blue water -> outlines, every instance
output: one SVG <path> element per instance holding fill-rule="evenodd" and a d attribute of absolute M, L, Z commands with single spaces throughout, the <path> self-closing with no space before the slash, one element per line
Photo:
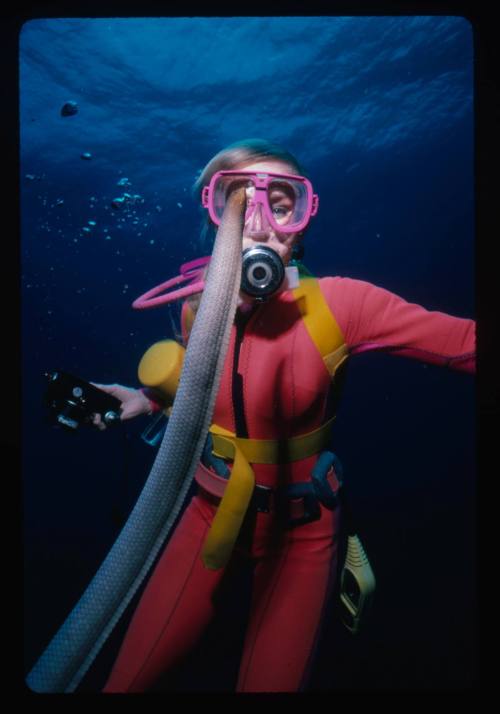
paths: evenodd
<path fill-rule="evenodd" d="M 45 370 L 60 368 L 96 381 L 137 385 L 137 364 L 149 344 L 173 333 L 167 309 L 133 312 L 131 302 L 149 288 L 176 274 L 180 263 L 208 252 L 198 239 L 201 211 L 189 193 L 199 171 L 215 152 L 237 139 L 259 136 L 283 145 L 303 163 L 320 197 L 320 210 L 308 232 L 304 263 L 318 275 L 344 275 L 373 282 L 427 308 L 474 318 L 473 45 L 471 25 L 459 17 L 58 19 L 28 21 L 20 34 L 20 93 L 22 273 L 25 574 L 25 667 L 30 669 L 94 573 L 119 531 L 119 518 L 130 510 L 147 475 L 155 453 L 138 438 L 148 419 L 128 423 L 126 443 L 120 433 L 83 431 L 71 436 L 47 425 L 42 404 Z M 368 354 L 353 358 L 337 422 L 334 444 L 349 481 L 365 544 L 379 583 L 372 615 L 363 633 L 355 640 L 339 626 L 335 601 L 325 629 L 310 687 L 317 690 L 461 689 L 474 681 L 475 549 L 474 381 L 470 376 L 392 356 Z M 236 676 L 244 616 L 233 603 L 245 598 L 246 582 L 226 602 L 226 618 L 214 624 L 194 655 L 162 684 L 166 690 L 231 690 Z M 126 616 L 81 687 L 88 690 L 102 687 L 126 624 Z M 110 203 L 125 191 L 140 197 L 128 211 L 115 211 Z M 62 117 L 59 111 L 68 100 L 78 103 L 78 114 Z M 126 177 L 129 187 L 116 185 Z"/>

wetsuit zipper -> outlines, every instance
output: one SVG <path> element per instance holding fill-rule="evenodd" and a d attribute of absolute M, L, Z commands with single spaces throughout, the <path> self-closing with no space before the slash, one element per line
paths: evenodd
<path fill-rule="evenodd" d="M 244 408 L 243 389 L 243 375 L 238 371 L 240 352 L 246 326 L 253 312 L 249 315 L 245 315 L 237 311 L 235 322 L 236 331 L 232 371 L 232 399 L 234 412 L 236 436 L 242 438 L 248 438 L 248 431 Z"/>

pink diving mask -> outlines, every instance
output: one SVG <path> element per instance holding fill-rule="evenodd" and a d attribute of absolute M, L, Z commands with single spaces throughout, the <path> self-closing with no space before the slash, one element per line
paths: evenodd
<path fill-rule="evenodd" d="M 202 206 L 208 209 L 211 220 L 218 226 L 222 218 L 229 190 L 243 185 L 247 188 L 247 209 L 244 222 L 249 223 L 248 230 L 249 236 L 264 232 L 270 227 L 275 231 L 281 233 L 292 233 L 299 232 L 307 226 L 311 217 L 317 214 L 319 199 L 308 179 L 298 175 L 236 170 L 215 172 L 207 186 L 202 189 Z"/>

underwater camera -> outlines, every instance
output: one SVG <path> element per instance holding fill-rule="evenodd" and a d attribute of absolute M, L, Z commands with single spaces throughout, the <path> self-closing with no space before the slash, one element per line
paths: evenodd
<path fill-rule="evenodd" d="M 49 409 L 49 420 L 52 424 L 61 426 L 74 432 L 81 424 L 93 424 L 93 414 L 99 414 L 103 422 L 108 426 L 120 422 L 120 413 L 121 401 L 106 393 L 89 383 L 68 373 L 59 371 L 46 372 L 44 376 L 49 380 L 44 402 Z"/>

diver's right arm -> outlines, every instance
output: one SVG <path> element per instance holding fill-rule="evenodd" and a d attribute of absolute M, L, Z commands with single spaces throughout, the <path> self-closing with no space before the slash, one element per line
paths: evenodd
<path fill-rule="evenodd" d="M 121 404 L 120 420 L 125 420 L 130 419 L 143 414 L 150 415 L 161 410 L 161 402 L 151 390 L 131 388 L 116 384 L 107 385 L 92 383 L 96 387 L 120 400 Z M 99 415 L 94 415 L 93 424 L 102 430 L 106 429 L 106 425 L 102 423 L 101 419 Z"/>

